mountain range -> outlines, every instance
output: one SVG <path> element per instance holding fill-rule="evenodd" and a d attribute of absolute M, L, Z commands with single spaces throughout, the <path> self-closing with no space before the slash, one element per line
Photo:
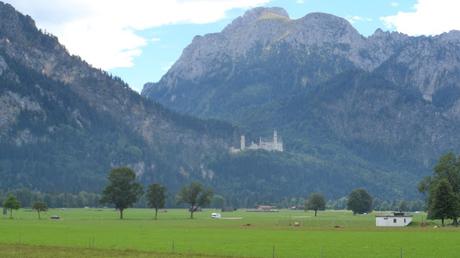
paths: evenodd
<path fill-rule="evenodd" d="M 48 192 L 100 191 L 106 182 L 107 171 L 116 166 L 132 166 L 142 184 L 157 182 L 167 185 L 171 195 L 184 183 L 197 180 L 211 186 L 230 203 L 241 206 L 275 202 L 285 198 L 305 196 L 312 192 L 322 192 L 332 199 L 344 196 L 353 188 L 364 187 L 381 199 L 418 198 L 416 182 L 429 173 L 438 156 L 444 152 L 459 149 L 457 129 L 460 117 L 459 59 L 460 33 L 455 31 L 433 37 L 415 37 L 378 30 L 369 37 L 362 36 L 344 19 L 324 13 L 312 13 L 295 21 L 281 8 L 258 8 L 250 10 L 227 26 L 222 32 L 195 37 L 179 59 L 158 83 L 146 83 L 141 96 L 120 79 L 91 66 L 77 56 L 71 56 L 57 38 L 38 29 L 32 18 L 19 13 L 11 5 L 0 3 L 0 188 L 4 190 L 26 188 Z M 285 152 L 250 151 L 232 155 L 228 151 L 231 146 L 238 147 L 240 134 L 246 134 L 248 141 L 270 136 L 275 128 L 285 143 Z"/>
<path fill-rule="evenodd" d="M 430 172 L 438 157 L 445 152 L 459 150 L 460 84 L 460 31 L 453 31 L 436 36 L 425 36 L 413 37 L 395 32 L 385 32 L 379 29 L 367 37 L 360 35 L 347 20 L 326 13 L 311 13 L 299 19 L 292 19 L 282 8 L 254 8 L 235 20 L 220 32 L 196 37 L 183 52 L 181 57 L 157 83 L 147 83 L 142 91 L 143 95 L 175 111 L 203 118 L 211 118 L 227 121 L 258 135 L 266 135 L 275 127 L 284 138 L 287 151 L 305 157 L 311 157 L 321 160 L 365 181 L 368 188 L 377 189 L 376 183 L 385 182 L 383 188 L 386 196 L 417 196 L 416 185 L 419 179 Z M 305 170 L 313 169 L 306 165 Z"/>

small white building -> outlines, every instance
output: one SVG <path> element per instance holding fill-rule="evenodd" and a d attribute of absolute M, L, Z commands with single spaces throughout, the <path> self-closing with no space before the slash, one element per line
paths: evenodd
<path fill-rule="evenodd" d="M 379 227 L 404 227 L 410 224 L 411 223 L 413 218 L 412 215 L 406 214 L 402 212 L 394 212 L 393 214 L 389 215 L 377 215 L 376 218 L 376 226 Z"/>

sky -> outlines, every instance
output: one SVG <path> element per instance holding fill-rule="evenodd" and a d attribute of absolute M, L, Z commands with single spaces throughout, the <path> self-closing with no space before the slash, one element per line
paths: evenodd
<path fill-rule="evenodd" d="M 300 18 L 311 12 L 325 12 L 345 18 L 364 36 L 369 36 L 378 28 L 390 31 L 396 31 L 411 35 L 435 35 L 455 29 L 460 30 L 460 1 L 456 0 L 306 0 L 65 0 L 2 0 L 11 4 L 22 13 L 30 15 L 36 22 L 38 27 L 57 36 L 60 42 L 65 45 L 71 54 L 78 55 L 95 67 L 103 69 L 123 79 L 135 90 L 140 92 L 145 82 L 157 82 L 181 55 L 182 51 L 196 35 L 203 35 L 220 31 L 235 18 L 244 14 L 246 10 L 259 6 L 275 6 L 285 8 L 292 19 Z"/>

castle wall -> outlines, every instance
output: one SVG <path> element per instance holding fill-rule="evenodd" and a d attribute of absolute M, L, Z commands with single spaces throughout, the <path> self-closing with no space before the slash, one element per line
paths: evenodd
<path fill-rule="evenodd" d="M 260 143 L 256 143 L 252 142 L 249 146 L 246 146 L 245 137 L 244 135 L 241 136 L 240 143 L 240 149 L 237 149 L 233 147 L 230 148 L 230 152 L 233 153 L 237 153 L 246 150 L 246 149 L 251 150 L 257 150 L 276 151 L 283 152 L 284 150 L 282 141 L 279 140 L 277 135 L 277 131 L 275 129 L 273 137 L 273 141 L 263 141 L 260 137 L 259 142 Z"/>

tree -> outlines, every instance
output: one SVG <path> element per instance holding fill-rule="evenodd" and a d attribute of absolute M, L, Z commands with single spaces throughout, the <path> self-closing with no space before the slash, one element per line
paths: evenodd
<path fill-rule="evenodd" d="M 38 215 L 38 218 L 41 219 L 40 216 L 40 212 L 46 212 L 48 209 L 48 207 L 46 203 L 44 202 L 38 201 L 40 202 L 35 202 L 32 207 L 34 211 L 35 210 L 36 210 Z"/>
<path fill-rule="evenodd" d="M 189 186 L 184 186 L 178 194 L 177 199 L 179 203 L 183 203 L 190 204 L 190 218 L 193 219 L 193 214 L 198 207 L 206 206 L 210 203 L 213 193 L 211 189 L 205 189 L 200 183 L 196 182 L 192 182 Z"/>
<path fill-rule="evenodd" d="M 219 195 L 214 195 L 211 200 L 211 205 L 209 205 L 213 208 L 216 208 L 221 209 L 225 208 L 225 198 L 223 196 Z"/>
<path fill-rule="evenodd" d="M 460 192 L 460 159 L 456 157 L 453 153 L 450 152 L 442 156 L 436 165 L 434 169 L 435 176 L 435 180 L 444 178 L 447 179 L 453 190 L 456 193 Z"/>
<path fill-rule="evenodd" d="M 459 203 L 458 199 L 455 195 L 452 187 L 446 179 L 441 179 L 437 184 L 432 190 L 430 194 L 432 197 L 429 209 L 428 218 L 433 219 L 441 219 L 443 227 L 444 225 L 444 220 L 448 218 L 453 218 L 457 216 L 456 212 L 459 207 Z"/>
<path fill-rule="evenodd" d="M 166 188 L 163 186 L 159 184 L 153 184 L 148 187 L 147 194 L 147 199 L 149 207 L 156 209 L 155 210 L 155 216 L 154 218 L 156 221 L 157 217 L 158 209 L 163 208 L 164 208 L 165 204 L 166 194 Z"/>
<path fill-rule="evenodd" d="M 361 214 L 369 212 L 372 210 L 372 198 L 366 190 L 362 189 L 355 189 L 349 194 L 348 199 L 347 205 L 348 209 L 353 211 L 353 214 Z"/>
<path fill-rule="evenodd" d="M 316 217 L 317 215 L 317 211 L 320 210 L 325 210 L 326 204 L 325 199 L 323 195 L 319 193 L 312 193 L 307 200 L 305 204 L 305 209 L 308 210 L 314 210 L 315 214 Z"/>
<path fill-rule="evenodd" d="M 136 174 L 129 168 L 124 167 L 120 168 L 116 168 L 111 170 L 108 177 L 109 183 L 102 193 L 101 203 L 113 204 L 120 214 L 120 219 L 123 219 L 123 211 L 128 208 L 132 206 L 139 199 L 143 192 L 140 184 L 136 182 Z"/>
<path fill-rule="evenodd" d="M 13 210 L 18 210 L 20 207 L 20 203 L 13 194 L 9 194 L 3 204 L 3 207 L 10 210 L 10 218 L 13 218 L 12 214 Z"/>
<path fill-rule="evenodd" d="M 407 211 L 409 211 L 410 210 L 409 205 L 409 203 L 407 201 L 403 200 L 402 199 L 399 203 L 398 207 L 398 211 L 402 212 Z"/>
<path fill-rule="evenodd" d="M 460 215 L 460 196 L 460 158 L 456 157 L 454 153 L 449 152 L 441 157 L 435 166 L 433 176 L 424 178 L 419 184 L 419 191 L 426 194 L 426 206 L 428 209 L 428 218 L 441 218 L 448 213 L 452 220 L 454 225 L 458 225 L 458 218 Z M 442 202 L 439 201 L 436 196 L 442 194 L 450 196 L 446 183 L 441 181 L 447 181 L 453 194 L 453 198 L 448 198 Z M 448 211 L 441 211 L 442 209 L 447 207 L 454 210 Z"/>
<path fill-rule="evenodd" d="M 430 176 L 426 177 L 425 177 L 419 182 L 418 187 L 418 191 L 424 194 L 430 193 L 429 192 L 432 181 L 432 177 Z"/>

